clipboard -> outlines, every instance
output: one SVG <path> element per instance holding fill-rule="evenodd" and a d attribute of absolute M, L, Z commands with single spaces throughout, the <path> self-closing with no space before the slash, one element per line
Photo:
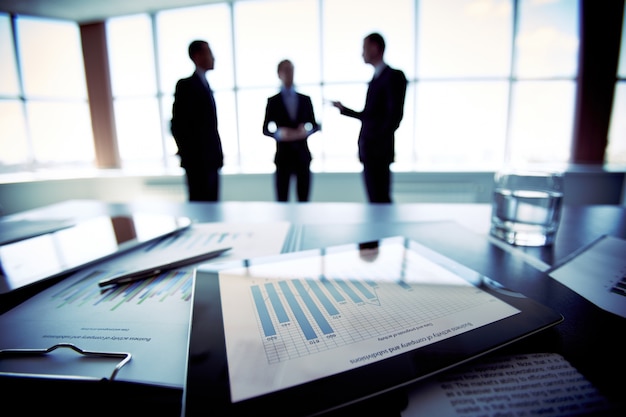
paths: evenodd
<path fill-rule="evenodd" d="M 128 352 L 91 351 L 82 349 L 76 345 L 68 343 L 59 343 L 44 349 L 0 349 L 0 362 L 6 370 L 6 362 L 32 358 L 47 359 L 58 351 L 65 350 L 77 354 L 81 359 L 112 360 L 114 364 L 110 369 L 111 372 L 100 376 L 49 374 L 4 371 L 0 372 L 0 390 L 3 396 L 5 406 L 12 404 L 20 409 L 20 413 L 29 413 L 74 415 L 78 416 L 88 414 L 88 410 L 96 411 L 93 407 L 101 407 L 107 403 L 114 407 L 116 415 L 137 415 L 137 413 L 154 413 L 158 415 L 166 415 L 179 416 L 181 408 L 182 391 L 161 386 L 120 381 L 116 380 L 117 373 L 132 359 L 132 354 Z"/>
<path fill-rule="evenodd" d="M 115 365 L 111 374 L 107 377 L 94 377 L 74 375 L 56 375 L 55 377 L 63 379 L 109 380 L 113 381 L 121 368 L 132 359 L 132 355 L 128 352 L 114 352 L 94 351 L 84 350 L 73 344 L 69 343 L 60 343 L 51 346 L 45 349 L 0 349 L 0 363 L 6 361 L 37 357 L 42 357 L 50 354 L 58 349 L 69 349 L 83 356 L 91 358 L 119 359 L 119 362 Z M 0 373 L 9 376 L 49 377 L 49 374 L 32 374 L 20 372 L 5 372 Z"/>

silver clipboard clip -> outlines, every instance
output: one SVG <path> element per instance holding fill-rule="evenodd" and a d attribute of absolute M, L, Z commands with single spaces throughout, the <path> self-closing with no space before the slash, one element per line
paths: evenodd
<path fill-rule="evenodd" d="M 131 353 L 125 352 L 114 352 L 92 351 L 84 350 L 70 343 L 60 343 L 45 349 L 8 349 L 0 350 L 0 360 L 4 358 L 29 357 L 46 355 L 59 348 L 68 348 L 82 355 L 90 357 L 111 358 L 117 358 L 121 359 L 115 367 L 109 378 L 109 380 L 113 381 L 117 374 L 124 365 L 130 361 L 132 356 Z M 74 379 L 95 379 L 99 380 L 101 378 L 72 376 L 65 376 Z M 28 375 L 15 373 L 12 375 Z"/>

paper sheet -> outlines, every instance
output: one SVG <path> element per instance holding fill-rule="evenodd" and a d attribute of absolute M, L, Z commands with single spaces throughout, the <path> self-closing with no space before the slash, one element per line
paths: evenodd
<path fill-rule="evenodd" d="M 237 402 L 359 367 L 455 336 L 519 313 L 517 309 L 482 291 L 451 271 L 400 245 L 382 248 L 369 258 L 366 252 L 326 253 L 322 255 L 219 271 L 219 278 L 230 384 L 231 401 Z"/>
<path fill-rule="evenodd" d="M 161 240 L 125 255 L 100 264 L 100 268 L 120 273 L 132 270 L 146 269 L 152 266 L 157 266 L 183 258 L 190 257 L 223 247 L 233 248 L 219 257 L 204 263 L 210 263 L 227 262 L 241 259 L 278 254 L 284 251 L 290 232 L 291 224 L 287 222 L 259 223 L 221 223 L 200 223 L 194 224 L 182 233 Z"/>
<path fill-rule="evenodd" d="M 560 266 L 549 272 L 549 275 L 598 306 L 622 317 L 626 317 L 626 240 L 606 235 L 587 247 Z"/>
<path fill-rule="evenodd" d="M 251 256 L 274 255 L 282 251 L 290 229 L 289 223 L 212 223 L 198 224 L 177 237 L 165 239 L 150 246 L 81 271 L 45 290 L 0 316 L 0 349 L 45 349 L 59 343 L 71 343 L 85 350 L 132 353 L 132 359 L 117 375 L 118 380 L 155 384 L 183 388 L 187 355 L 194 267 L 167 272 L 153 278 L 103 290 L 97 285 L 98 281 L 121 271 L 161 263 L 219 247 L 228 246 L 233 248 L 225 258 L 240 259 Z M 0 360 L 0 372 L 109 377 L 117 360 L 88 360 L 72 352 L 58 350 L 46 358 Z"/>
<path fill-rule="evenodd" d="M 544 417 L 594 415 L 611 415 L 612 408 L 609 402 L 567 361 L 560 355 L 553 353 L 534 353 L 525 355 L 505 356 L 485 359 L 437 376 L 415 386 L 409 393 L 409 402 L 401 417 L 453 417 L 540 416 Z"/>

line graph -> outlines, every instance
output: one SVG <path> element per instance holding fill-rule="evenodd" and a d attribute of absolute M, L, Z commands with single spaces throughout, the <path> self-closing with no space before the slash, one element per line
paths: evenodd
<path fill-rule="evenodd" d="M 165 302 L 168 298 L 174 297 L 189 303 L 193 284 L 193 273 L 185 270 L 176 270 L 163 273 L 153 278 L 118 286 L 103 290 L 96 284 L 99 280 L 107 277 L 111 272 L 94 271 L 77 281 L 62 288 L 51 296 L 52 301 L 56 302 L 56 308 L 85 308 L 89 307 L 115 311 L 131 305 L 136 307 L 145 304 L 159 302 Z"/>

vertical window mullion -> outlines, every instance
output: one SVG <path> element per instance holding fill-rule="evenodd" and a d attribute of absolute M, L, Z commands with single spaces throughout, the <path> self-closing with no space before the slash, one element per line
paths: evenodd
<path fill-rule="evenodd" d="M 507 118 L 506 123 L 504 151 L 503 160 L 505 166 L 510 162 L 511 134 L 512 109 L 514 84 L 516 81 L 515 71 L 516 65 L 516 41 L 518 29 L 519 13 L 518 0 L 512 0 L 512 6 L 513 10 L 512 17 L 512 26 L 511 49 L 510 66 L 508 84 L 508 92 L 506 118 Z"/>
<path fill-rule="evenodd" d="M 156 21 L 156 14 L 151 12 L 150 17 L 152 31 L 153 49 L 154 57 L 156 92 L 156 96 L 158 107 L 158 116 L 161 123 L 160 135 L 162 151 L 162 164 L 164 168 L 168 169 L 168 160 L 167 147 L 165 142 L 166 140 L 166 136 L 164 131 L 165 127 L 164 123 L 165 119 L 162 103 L 163 93 L 161 90 L 161 75 L 159 65 L 160 60 L 158 44 L 158 35 Z"/>
<path fill-rule="evenodd" d="M 241 144 L 239 122 L 240 118 L 239 111 L 239 91 L 236 67 L 237 62 L 236 53 L 237 48 L 236 43 L 235 30 L 234 1 L 229 2 L 231 25 L 231 42 L 233 50 L 232 56 L 233 64 L 232 66 L 233 70 L 233 90 L 235 110 L 235 128 L 237 143 L 237 163 L 238 171 L 242 172 L 242 163 Z"/>
<path fill-rule="evenodd" d="M 18 75 L 19 99 L 21 103 L 26 133 L 27 156 L 26 165 L 27 169 L 32 170 L 36 167 L 35 153 L 30 125 L 28 108 L 26 104 L 26 100 L 23 75 L 22 66 L 22 58 L 19 52 L 19 48 L 17 33 L 16 15 L 12 14 L 10 20 L 13 45 Z"/>

